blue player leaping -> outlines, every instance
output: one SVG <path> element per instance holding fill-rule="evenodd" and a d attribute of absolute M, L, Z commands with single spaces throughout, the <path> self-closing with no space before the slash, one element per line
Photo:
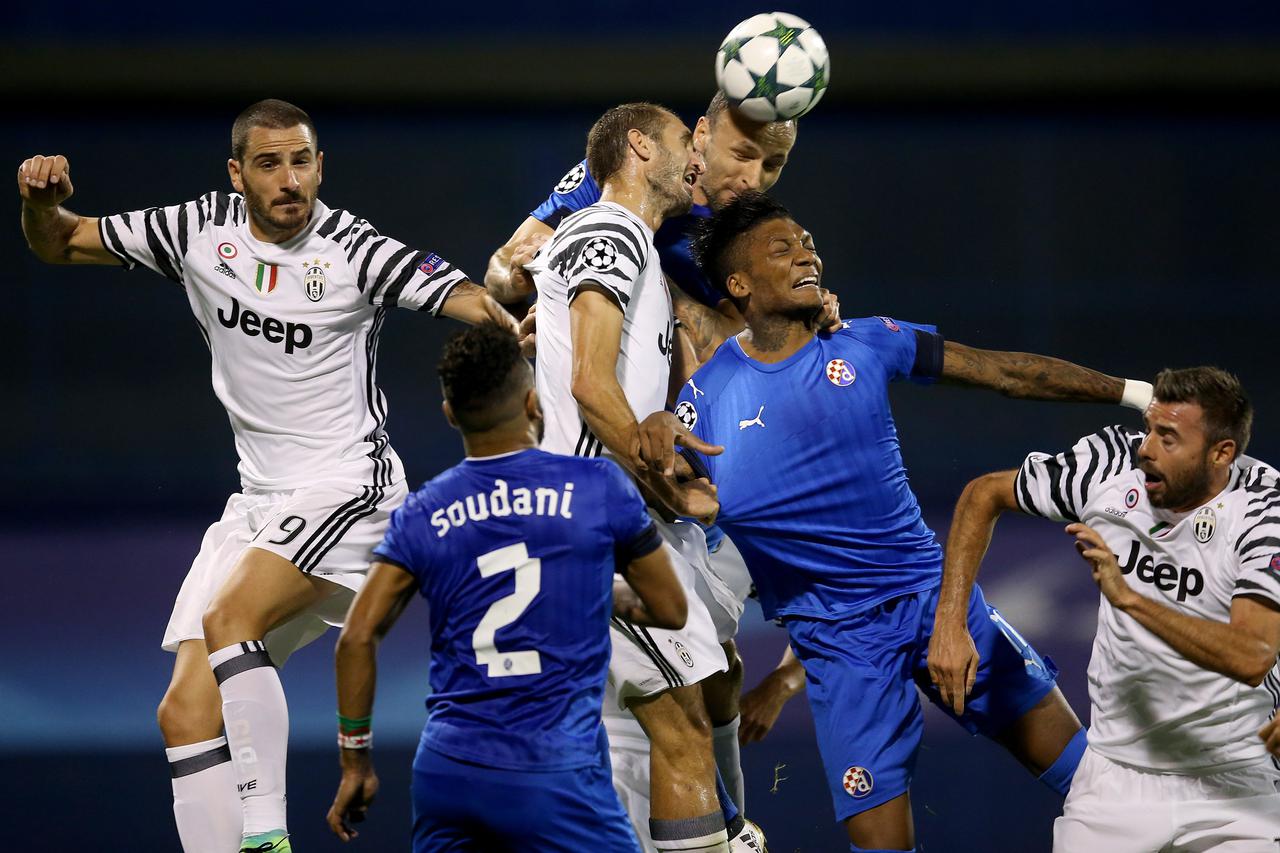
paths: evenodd
<path fill-rule="evenodd" d="M 694 239 L 695 255 L 744 316 L 747 329 L 721 346 L 684 388 L 674 414 L 654 413 L 652 419 L 677 418 L 699 438 L 726 447 L 722 456 L 701 458 L 720 491 L 719 524 L 744 554 L 767 618 L 782 618 L 809 683 L 809 696 L 837 818 L 845 824 L 853 850 L 913 849 L 914 837 L 908 792 L 923 719 L 916 686 L 971 731 L 993 738 L 1054 789 L 1066 790 L 1084 744 L 1083 728 L 1055 685 L 1055 672 L 976 591 L 969 603 L 969 626 L 982 659 L 973 691 L 961 714 L 944 705 L 930 680 L 926 658 L 943 552 L 922 518 L 902 461 L 887 395 L 888 382 L 902 378 L 933 379 L 995 389 L 1011 397 L 1145 404 L 1151 386 L 1117 379 L 1059 360 L 1031 354 L 990 352 L 944 341 L 933 328 L 877 317 L 847 321 L 834 335 L 814 332 L 823 268 L 812 239 L 780 204 L 759 193 L 746 193 L 711 217 Z"/>
<path fill-rule="evenodd" d="M 643 501 L 621 469 L 611 460 L 560 456 L 537 450 L 543 421 L 532 374 L 513 333 L 480 325 L 456 336 L 447 345 L 440 366 L 445 415 L 462 433 L 467 459 L 418 489 L 394 515 L 364 587 L 353 603 L 336 652 L 343 777 L 327 821 L 344 842 L 356 835 L 349 823 L 361 820 L 378 786 L 369 753 L 378 643 L 417 591 L 430 602 L 432 649 L 427 721 L 413 766 L 413 850 L 426 851 L 601 851 L 637 853 L 638 844 L 611 784 L 601 708 L 610 652 L 609 625 L 611 611 L 634 623 L 677 629 L 685 622 L 686 599 Z M 626 582 L 614 584 L 615 560 Z"/>

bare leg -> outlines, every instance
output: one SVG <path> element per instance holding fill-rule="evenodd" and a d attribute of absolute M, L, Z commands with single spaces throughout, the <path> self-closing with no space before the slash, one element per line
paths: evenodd
<path fill-rule="evenodd" d="M 915 845 L 913 821 L 909 793 L 905 793 L 894 799 L 847 819 L 844 823 L 850 842 L 859 847 L 870 849 L 897 850 L 912 850 Z"/>
<path fill-rule="evenodd" d="M 203 640 L 185 640 L 179 645 L 171 681 L 157 710 L 157 719 L 166 747 L 176 747 L 216 739 L 222 732 L 221 696 L 208 663 L 208 652 Z"/>
<path fill-rule="evenodd" d="M 1011 725 L 991 738 L 1009 752 L 1037 778 L 1052 766 L 1082 726 L 1078 718 L 1059 689 L 1055 687 L 1035 706 Z"/>

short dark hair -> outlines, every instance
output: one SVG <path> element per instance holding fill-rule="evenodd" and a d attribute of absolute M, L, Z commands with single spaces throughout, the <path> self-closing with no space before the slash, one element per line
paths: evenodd
<path fill-rule="evenodd" d="M 232 131 L 232 158 L 242 163 L 250 130 L 255 127 L 261 127 L 273 129 L 284 129 L 302 125 L 308 128 L 313 139 L 317 138 L 316 129 L 313 121 L 305 111 L 295 105 L 279 99 L 266 99 L 252 104 L 240 113 L 234 121 Z"/>
<path fill-rule="evenodd" d="M 1181 369 L 1165 369 L 1158 374 L 1154 386 L 1154 399 L 1164 403 L 1196 403 L 1201 407 L 1209 446 L 1229 438 L 1235 442 L 1237 456 L 1243 454 L 1250 440 L 1253 415 L 1253 408 L 1236 376 L 1217 367 L 1203 366 Z"/>
<path fill-rule="evenodd" d="M 779 202 L 762 192 L 747 191 L 740 194 L 728 204 L 714 212 L 712 216 L 698 220 L 694 225 L 691 240 L 691 252 L 697 264 L 716 290 L 730 298 L 727 288 L 727 279 L 742 268 L 743 260 L 737 250 L 740 244 L 740 238 L 762 222 L 792 217 L 788 209 Z"/>
<path fill-rule="evenodd" d="M 704 114 L 710 124 L 713 128 L 720 118 L 729 108 L 729 103 L 727 98 L 722 91 L 717 90 L 707 107 Z"/>
<path fill-rule="evenodd" d="M 529 385 L 529 367 L 521 353 L 516 336 L 510 331 L 490 322 L 470 327 L 451 336 L 446 343 L 438 368 L 444 398 L 449 403 L 459 427 L 466 433 L 490 429 L 515 415 L 524 402 L 522 391 Z"/>
<path fill-rule="evenodd" d="M 628 131 L 634 129 L 655 140 L 660 140 L 664 124 L 673 113 L 661 105 L 645 102 L 633 102 L 616 106 L 608 110 L 597 120 L 589 131 L 586 152 L 588 170 L 600 186 L 620 170 L 625 160 L 629 144 Z"/>

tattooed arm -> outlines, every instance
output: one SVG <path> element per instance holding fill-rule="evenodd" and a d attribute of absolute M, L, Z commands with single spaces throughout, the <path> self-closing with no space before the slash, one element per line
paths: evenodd
<path fill-rule="evenodd" d="M 1034 354 L 976 349 L 946 340 L 941 378 L 948 383 L 990 388 L 1007 397 L 1059 401 L 1077 401 L 1115 403 L 1123 402 L 1145 410 L 1145 402 L 1128 393 L 1126 380 L 1110 376 L 1063 360 Z"/>
<path fill-rule="evenodd" d="M 690 298 L 681 288 L 668 278 L 675 317 L 679 322 L 683 337 L 692 349 L 693 363 L 686 365 L 687 374 L 679 382 L 686 380 L 701 364 L 706 362 L 720 345 L 729 337 L 743 330 L 745 322 L 741 315 L 728 299 L 723 299 L 715 309 Z"/>

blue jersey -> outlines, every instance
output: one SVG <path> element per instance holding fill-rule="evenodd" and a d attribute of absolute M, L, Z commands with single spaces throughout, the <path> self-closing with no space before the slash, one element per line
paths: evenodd
<path fill-rule="evenodd" d="M 421 487 L 393 514 L 385 538 L 374 554 L 411 572 L 430 607 L 431 642 L 430 687 L 423 744 L 452 758 L 492 767 L 537 771 L 564 770 L 598 765 L 603 695 L 610 652 L 609 627 L 615 566 L 660 547 L 661 541 L 635 487 L 611 460 L 559 456 L 532 449 L 496 457 L 466 460 Z"/>
<path fill-rule="evenodd" d="M 692 258 L 690 250 L 690 230 L 696 219 L 709 217 L 712 213 L 708 207 L 695 204 L 689 214 L 665 220 L 655 235 L 654 243 L 659 255 L 663 272 L 675 282 L 687 296 L 714 309 L 726 297 L 713 287 Z M 529 214 L 554 229 L 568 215 L 598 202 L 601 196 L 600 188 L 583 161 L 566 174 L 543 203 Z"/>
<path fill-rule="evenodd" d="M 864 610 L 888 599 L 935 586 L 940 580 L 942 552 L 909 486 L 888 399 L 887 383 L 906 377 L 929 378 L 940 373 L 942 342 L 932 328 L 877 317 L 847 321 L 834 335 L 820 334 L 785 361 L 770 365 L 748 358 L 735 337 L 728 340 L 682 389 L 675 414 L 704 441 L 726 447 L 722 455 L 701 457 L 718 488 L 721 508 L 717 523 L 741 550 L 768 618 L 790 615 L 829 618 Z"/>

